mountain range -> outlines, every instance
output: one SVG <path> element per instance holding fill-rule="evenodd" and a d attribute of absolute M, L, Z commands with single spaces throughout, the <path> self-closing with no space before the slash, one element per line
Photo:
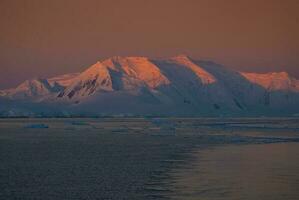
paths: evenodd
<path fill-rule="evenodd" d="M 113 57 L 96 63 L 80 73 L 73 73 L 45 79 L 38 79 L 27 80 L 15 88 L 0 91 L 0 116 L 5 117 L 28 116 L 40 116 L 44 117 L 59 116 L 65 117 L 74 116 L 188 116 L 208 116 L 213 117 L 240 116 L 298 116 L 299 110 L 299 81 L 285 72 L 275 72 L 260 74 L 235 71 L 213 62 L 193 59 L 185 55 L 163 59 L 152 59 L 145 57 Z"/>

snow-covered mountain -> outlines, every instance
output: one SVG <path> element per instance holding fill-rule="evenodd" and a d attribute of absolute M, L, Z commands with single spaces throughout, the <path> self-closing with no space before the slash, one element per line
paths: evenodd
<path fill-rule="evenodd" d="M 251 82 L 257 84 L 266 89 L 269 91 L 286 91 L 299 92 L 299 81 L 289 76 L 289 74 L 285 72 L 281 72 L 277 73 L 278 72 L 262 74 L 252 73 L 248 73 L 242 72 L 241 74 L 247 79 Z"/>
<path fill-rule="evenodd" d="M 184 55 L 164 59 L 152 59 L 145 57 L 113 57 L 96 63 L 81 73 L 68 74 L 46 79 L 34 79 L 23 83 L 16 88 L 0 91 L 0 114 L 5 115 L 13 110 L 13 113 L 27 113 L 43 115 L 63 115 L 67 114 L 76 115 L 139 115 L 197 116 L 266 116 L 271 115 L 281 116 L 299 114 L 299 81 L 284 72 L 263 74 L 239 72 L 231 70 L 221 65 L 208 61 L 195 60 Z"/>
<path fill-rule="evenodd" d="M 41 98 L 45 98 L 52 94 L 57 92 L 61 90 L 62 88 L 59 84 L 53 83 L 51 86 L 47 79 L 33 79 L 31 80 L 27 80 L 15 88 L 4 90 L 2 91 L 2 95 L 0 96 L 5 96 L 10 98 L 13 99 L 36 100 Z"/>
<path fill-rule="evenodd" d="M 75 99 L 79 100 L 85 97 L 91 96 L 96 93 L 104 92 L 123 91 L 134 91 L 144 87 L 151 89 L 158 87 L 160 85 L 169 83 L 166 77 L 160 72 L 159 68 L 152 63 L 146 58 L 142 57 L 128 57 L 124 58 L 120 57 L 113 57 L 102 62 L 98 62 L 86 70 L 76 77 L 74 81 L 62 92 L 57 97 L 65 97 L 69 99 Z"/>
<path fill-rule="evenodd" d="M 17 99 L 27 100 L 34 101 L 39 101 L 48 100 L 49 98 L 53 98 L 57 93 L 62 91 L 72 83 L 75 77 L 79 75 L 81 73 L 70 73 L 72 74 L 67 74 L 54 77 L 48 79 L 42 78 L 38 78 L 24 81 L 24 82 L 19 85 L 15 88 L 12 88 L 0 91 L 0 96 L 5 97 L 16 100 Z"/>

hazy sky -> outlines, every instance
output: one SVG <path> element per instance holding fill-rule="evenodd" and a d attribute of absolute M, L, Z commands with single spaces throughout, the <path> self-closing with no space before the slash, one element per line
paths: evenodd
<path fill-rule="evenodd" d="M 25 79 L 37 77 L 45 77 L 64 73 L 80 71 L 98 60 L 115 55 L 141 55 L 153 57 L 162 57 L 185 53 L 194 58 L 212 60 L 226 65 L 232 68 L 240 70 L 264 72 L 269 71 L 287 71 L 294 76 L 299 77 L 299 0 L 293 0 L 0 0 L 0 88 L 14 86 Z"/>

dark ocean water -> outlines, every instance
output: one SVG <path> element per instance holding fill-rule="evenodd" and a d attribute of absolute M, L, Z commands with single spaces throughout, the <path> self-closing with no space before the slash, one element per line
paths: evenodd
<path fill-rule="evenodd" d="M 249 120 L 252 127 L 244 126 L 244 120 L 233 125 L 223 125 L 220 120 L 206 122 L 204 119 L 165 119 L 159 120 L 132 118 L 122 118 L 118 119 L 0 119 L 0 199 L 175 199 L 299 199 L 299 179 L 298 175 L 299 167 L 299 133 L 294 120 L 286 121 L 279 127 L 276 122 L 267 121 L 256 123 Z"/>

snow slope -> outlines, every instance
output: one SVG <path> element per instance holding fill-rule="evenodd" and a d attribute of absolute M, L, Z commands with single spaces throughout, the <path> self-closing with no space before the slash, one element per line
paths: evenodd
<path fill-rule="evenodd" d="M 136 91 L 143 87 L 146 87 L 150 89 L 154 89 L 159 86 L 164 84 L 168 84 L 169 82 L 166 77 L 162 74 L 158 68 L 146 58 L 142 57 L 113 57 L 113 58 L 105 60 L 102 62 L 98 62 L 90 67 L 79 75 L 75 79 L 65 90 L 58 95 L 58 97 L 63 98 L 74 99 L 79 100 L 94 94 L 94 93 L 107 92 L 117 91 L 121 90 L 130 91 Z"/>
<path fill-rule="evenodd" d="M 289 76 L 289 74 L 285 72 L 275 72 L 263 74 L 253 73 L 249 73 L 241 72 L 242 75 L 251 82 L 259 85 L 265 89 L 269 91 L 286 91 L 299 92 L 299 81 Z"/>
<path fill-rule="evenodd" d="M 71 74 L 67 74 L 61 75 L 47 79 L 50 84 L 52 85 L 56 84 L 54 83 L 61 85 L 59 86 L 65 87 L 69 86 L 80 73 L 69 73 Z"/>
<path fill-rule="evenodd" d="M 31 80 L 27 80 L 25 81 L 15 88 L 4 90 L 2 92 L 2 96 L 5 96 L 14 99 L 21 99 L 30 100 L 44 98 L 48 97 L 51 93 L 56 93 L 62 89 L 59 84 L 58 86 L 57 84 L 50 85 L 47 79 L 33 79 Z"/>

